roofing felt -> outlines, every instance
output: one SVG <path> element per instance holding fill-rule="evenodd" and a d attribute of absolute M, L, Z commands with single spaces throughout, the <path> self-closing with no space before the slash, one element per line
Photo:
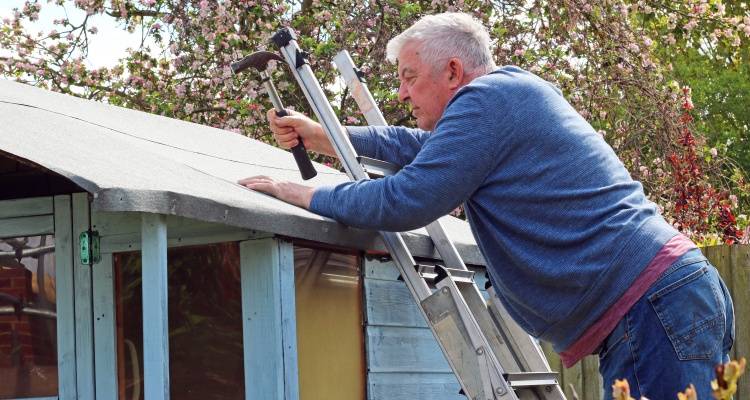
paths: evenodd
<path fill-rule="evenodd" d="M 302 183 L 292 153 L 232 132 L 53 92 L 0 78 L 0 151 L 36 164 L 63 176 L 93 195 L 93 210 L 108 212 L 145 212 L 179 216 L 359 249 L 385 249 L 376 232 L 352 228 L 263 194 L 243 188 L 235 182 L 244 177 L 259 175 Z M 484 264 L 467 223 L 452 217 L 445 217 L 441 220 L 467 263 Z M 416 256 L 435 256 L 431 242 L 422 229 L 407 233 L 405 239 Z M 336 184 L 347 180 L 346 174 L 316 162 L 318 176 L 303 183 L 313 186 Z"/>

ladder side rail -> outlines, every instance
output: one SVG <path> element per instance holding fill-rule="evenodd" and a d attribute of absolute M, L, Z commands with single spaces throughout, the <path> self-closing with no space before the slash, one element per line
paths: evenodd
<path fill-rule="evenodd" d="M 356 159 L 356 152 L 325 95 L 311 68 L 307 63 L 297 66 L 297 57 L 303 53 L 293 38 L 284 46 L 279 46 L 280 52 L 289 65 L 304 94 L 332 144 L 338 157 L 351 180 L 360 180 L 369 178 Z"/>
<path fill-rule="evenodd" d="M 475 350 L 480 362 L 491 363 L 497 366 L 496 368 L 480 369 L 483 374 L 484 392 L 493 394 L 499 396 L 505 396 L 507 392 L 512 392 L 507 383 L 502 377 L 505 372 L 492 350 L 486 337 L 483 333 L 479 325 L 469 307 L 457 307 L 460 318 L 466 327 L 470 342 Z M 446 288 L 452 293 L 454 302 L 460 303 L 465 301 L 454 281 L 449 278 L 439 281 L 436 285 L 437 289 Z"/>
<path fill-rule="evenodd" d="M 490 287 L 487 292 L 490 293 L 490 308 L 500 324 L 504 326 L 504 330 L 509 333 L 509 340 L 512 340 L 516 347 L 521 350 L 522 363 L 527 370 L 534 371 L 551 370 L 543 351 L 537 342 L 517 324 L 515 322 L 495 294 L 494 288 Z M 530 357 L 526 355 L 534 355 L 534 357 Z"/>
<path fill-rule="evenodd" d="M 388 125 L 384 117 L 367 87 L 363 83 L 347 50 L 343 50 L 334 55 L 334 63 L 349 89 L 352 96 L 355 100 L 369 125 L 382 126 Z"/>
<path fill-rule="evenodd" d="M 366 85 L 362 81 L 347 50 L 341 50 L 334 58 L 334 63 L 341 74 L 355 101 L 360 109 L 363 113 L 368 124 L 375 126 L 387 126 L 388 124 Z M 464 270 L 468 270 L 454 245 L 448 236 L 440 221 L 436 220 L 429 224 L 426 229 L 443 261 L 447 267 Z"/>

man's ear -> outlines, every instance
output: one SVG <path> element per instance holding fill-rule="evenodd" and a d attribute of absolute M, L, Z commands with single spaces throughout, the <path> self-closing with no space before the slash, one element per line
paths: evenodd
<path fill-rule="evenodd" d="M 458 58 L 453 57 L 449 61 L 447 67 L 449 75 L 449 89 L 458 89 L 462 85 L 464 78 L 464 70 L 462 61 Z"/>

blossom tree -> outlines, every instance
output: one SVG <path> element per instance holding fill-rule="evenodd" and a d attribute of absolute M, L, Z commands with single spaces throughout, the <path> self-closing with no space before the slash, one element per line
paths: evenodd
<path fill-rule="evenodd" d="M 674 225 L 700 243 L 733 242 L 744 239 L 735 217 L 748 189 L 743 174 L 717 152 L 705 146 L 704 135 L 695 129 L 696 113 L 689 88 L 674 80 L 672 53 L 690 48 L 705 52 L 713 48 L 746 60 L 750 41 L 750 12 L 745 5 L 724 5 L 721 0 L 683 0 L 675 2 L 652 0 L 607 0 L 596 2 L 581 0 L 378 0 L 365 2 L 349 0 L 48 0 L 31 0 L 0 24 L 0 46 L 13 54 L 0 63 L 0 74 L 56 91 L 222 128 L 271 142 L 264 115 L 270 106 L 256 79 L 250 75 L 232 76 L 229 63 L 257 49 L 272 49 L 267 40 L 279 27 L 290 26 L 298 32 L 300 47 L 310 52 L 310 62 L 345 124 L 364 123 L 346 89 L 334 84 L 337 74 L 330 61 L 341 48 L 348 49 L 368 80 L 368 85 L 388 120 L 395 124 L 414 124 L 407 108 L 397 102 L 397 78 L 395 66 L 383 61 L 388 40 L 424 14 L 446 11 L 468 11 L 486 24 L 496 42 L 494 52 L 497 64 L 517 64 L 559 85 L 572 104 L 604 137 Z M 88 16 L 108 16 L 114 24 L 148 38 L 141 47 L 129 50 L 114 68 L 87 68 L 88 43 L 98 32 L 86 16 L 81 22 L 65 18 L 53 22 L 56 29 L 46 32 L 31 32 L 25 24 L 37 19 L 42 7 L 78 8 Z M 308 108 L 304 98 L 284 66 L 277 66 L 273 74 L 287 106 L 304 111 Z"/>

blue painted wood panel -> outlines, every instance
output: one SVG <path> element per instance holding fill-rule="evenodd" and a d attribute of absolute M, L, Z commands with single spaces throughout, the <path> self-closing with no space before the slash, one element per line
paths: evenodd
<path fill-rule="evenodd" d="M 391 261 L 369 260 L 365 264 L 365 278 L 364 282 L 366 319 L 366 339 L 368 362 L 368 399 L 374 400 L 411 399 L 465 400 L 464 396 L 458 395 L 460 387 L 433 335 L 427 326 L 425 320 L 403 282 L 398 280 L 399 271 Z M 484 269 L 475 269 L 475 278 L 482 293 L 486 298 Z"/>
<path fill-rule="evenodd" d="M 142 230 L 141 237 L 142 259 L 143 335 L 144 391 L 145 400 L 165 400 L 170 398 L 169 373 L 169 361 L 167 275 L 167 228 L 165 216 L 156 214 L 144 214 L 142 216 Z"/>
<path fill-rule="evenodd" d="M 87 193 L 78 193 L 72 195 L 73 239 L 73 252 L 75 307 L 76 359 L 77 399 L 93 399 L 95 395 L 94 382 L 94 373 L 93 338 L 91 270 L 90 266 L 81 264 L 79 255 L 77 251 L 80 245 L 79 240 L 79 234 L 89 229 L 89 205 Z"/>
<path fill-rule="evenodd" d="M 366 279 L 364 287 L 365 292 L 367 319 L 369 325 L 417 327 L 427 328 L 427 324 L 416 303 L 403 282 L 399 281 L 372 279 Z"/>
<path fill-rule="evenodd" d="M 9 237 L 28 236 L 46 234 L 52 233 L 54 229 L 54 220 L 52 214 L 49 215 L 35 216 L 8 218 L 4 218 L 0 219 L 0 237 Z"/>
<path fill-rule="evenodd" d="M 52 197 L 36 197 L 38 198 L 33 198 L 13 200 L 7 200 L 0 202 L 0 218 L 4 218 L 26 216 L 44 215 L 53 213 L 53 201 Z"/>
<path fill-rule="evenodd" d="M 246 241 L 240 244 L 244 356 L 246 399 L 295 400 L 299 399 L 296 334 L 294 272 L 292 244 L 277 239 L 270 238 Z"/>
<path fill-rule="evenodd" d="M 368 326 L 366 331 L 367 339 L 369 371 L 374 372 L 405 372 L 446 373 L 451 371 L 449 366 L 431 331 L 427 328 Z"/>
<path fill-rule="evenodd" d="M 466 400 L 465 396 L 459 394 L 460 387 L 453 373 L 370 373 L 368 383 L 369 398 L 374 399 L 403 400 Z"/>
<path fill-rule="evenodd" d="M 116 340 L 113 261 L 111 254 L 102 254 L 101 262 L 93 266 L 93 285 L 94 311 L 95 358 L 96 372 L 95 381 L 97 399 L 117 399 L 118 395 L 117 368 L 117 357 Z"/>
<path fill-rule="evenodd" d="M 61 400 L 77 400 L 75 318 L 74 285 L 74 263 L 72 213 L 72 199 L 68 194 L 54 197 L 55 251 L 56 288 L 57 337 L 58 353 L 58 395 Z"/>

